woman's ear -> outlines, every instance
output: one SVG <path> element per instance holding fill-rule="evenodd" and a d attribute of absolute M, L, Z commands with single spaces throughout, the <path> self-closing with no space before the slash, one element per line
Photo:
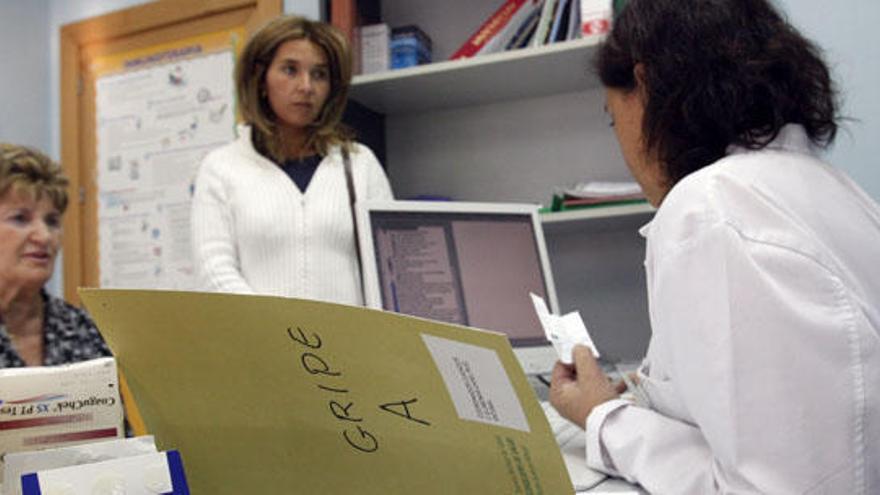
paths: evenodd
<path fill-rule="evenodd" d="M 647 95 L 646 71 L 644 63 L 639 62 L 634 65 L 633 70 L 633 75 L 636 85 L 636 89 L 641 97 L 643 102 L 646 101 Z"/>

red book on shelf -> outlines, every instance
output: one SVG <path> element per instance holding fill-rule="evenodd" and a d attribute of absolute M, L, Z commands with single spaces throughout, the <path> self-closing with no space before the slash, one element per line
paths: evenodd
<path fill-rule="evenodd" d="M 345 34 L 351 43 L 354 38 L 354 31 L 358 23 L 358 19 L 357 4 L 356 0 L 331 0 L 330 14 L 331 16 L 331 24 Z"/>
<path fill-rule="evenodd" d="M 515 34 L 521 23 L 527 19 L 530 13 L 541 5 L 541 0 L 506 0 L 503 5 L 490 16 L 480 27 L 450 58 L 455 59 L 472 57 L 478 54 L 503 50 L 511 37 Z"/>
<path fill-rule="evenodd" d="M 351 47 L 353 70 L 353 74 L 361 74 L 361 42 L 359 34 L 359 27 L 364 25 L 377 24 L 381 21 L 381 12 L 379 0 L 329 0 L 329 23 L 341 31 L 347 38 Z"/>

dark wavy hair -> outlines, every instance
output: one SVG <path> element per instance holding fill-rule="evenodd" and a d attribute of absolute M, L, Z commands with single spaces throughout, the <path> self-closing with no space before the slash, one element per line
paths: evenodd
<path fill-rule="evenodd" d="M 833 143 L 837 130 L 837 94 L 828 68 L 822 59 L 820 50 L 791 26 L 767 0 L 629 0 L 616 17 L 611 34 L 600 48 L 594 63 L 602 83 L 609 88 L 631 91 L 638 88 L 634 69 L 638 63 L 644 67 L 643 89 L 646 102 L 642 131 L 646 150 L 660 160 L 671 186 L 687 175 L 723 157 L 729 144 L 758 150 L 774 139 L 785 124 L 802 124 L 814 145 L 825 147 Z"/>

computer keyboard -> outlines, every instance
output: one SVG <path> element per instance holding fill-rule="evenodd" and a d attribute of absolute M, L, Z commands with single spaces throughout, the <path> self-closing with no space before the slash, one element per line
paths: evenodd
<path fill-rule="evenodd" d="M 559 415 L 555 408 L 547 401 L 541 401 L 541 405 L 547 418 L 558 444 L 562 447 L 567 444 L 580 434 L 585 433 L 576 425 Z"/>
<path fill-rule="evenodd" d="M 548 401 L 539 401 L 559 446 L 570 477 L 576 491 L 586 490 L 597 485 L 607 478 L 605 474 L 594 470 L 588 467 L 586 461 L 586 435 L 583 429 L 560 416 Z"/>

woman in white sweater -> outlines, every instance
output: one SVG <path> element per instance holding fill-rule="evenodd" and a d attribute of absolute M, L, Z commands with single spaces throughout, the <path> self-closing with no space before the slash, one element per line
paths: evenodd
<path fill-rule="evenodd" d="M 376 157 L 366 146 L 353 142 L 341 122 L 351 79 L 351 53 L 344 36 L 329 25 L 293 16 L 277 18 L 258 31 L 245 47 L 237 65 L 235 76 L 239 107 L 246 124 L 239 127 L 237 140 L 206 155 L 197 176 L 192 215 L 193 246 L 197 269 L 204 288 L 217 291 L 266 294 L 324 300 L 348 304 L 363 304 L 351 211 L 350 192 L 358 199 L 392 199 L 389 183 Z M 353 191 L 347 185 L 345 160 L 349 160 Z"/>

